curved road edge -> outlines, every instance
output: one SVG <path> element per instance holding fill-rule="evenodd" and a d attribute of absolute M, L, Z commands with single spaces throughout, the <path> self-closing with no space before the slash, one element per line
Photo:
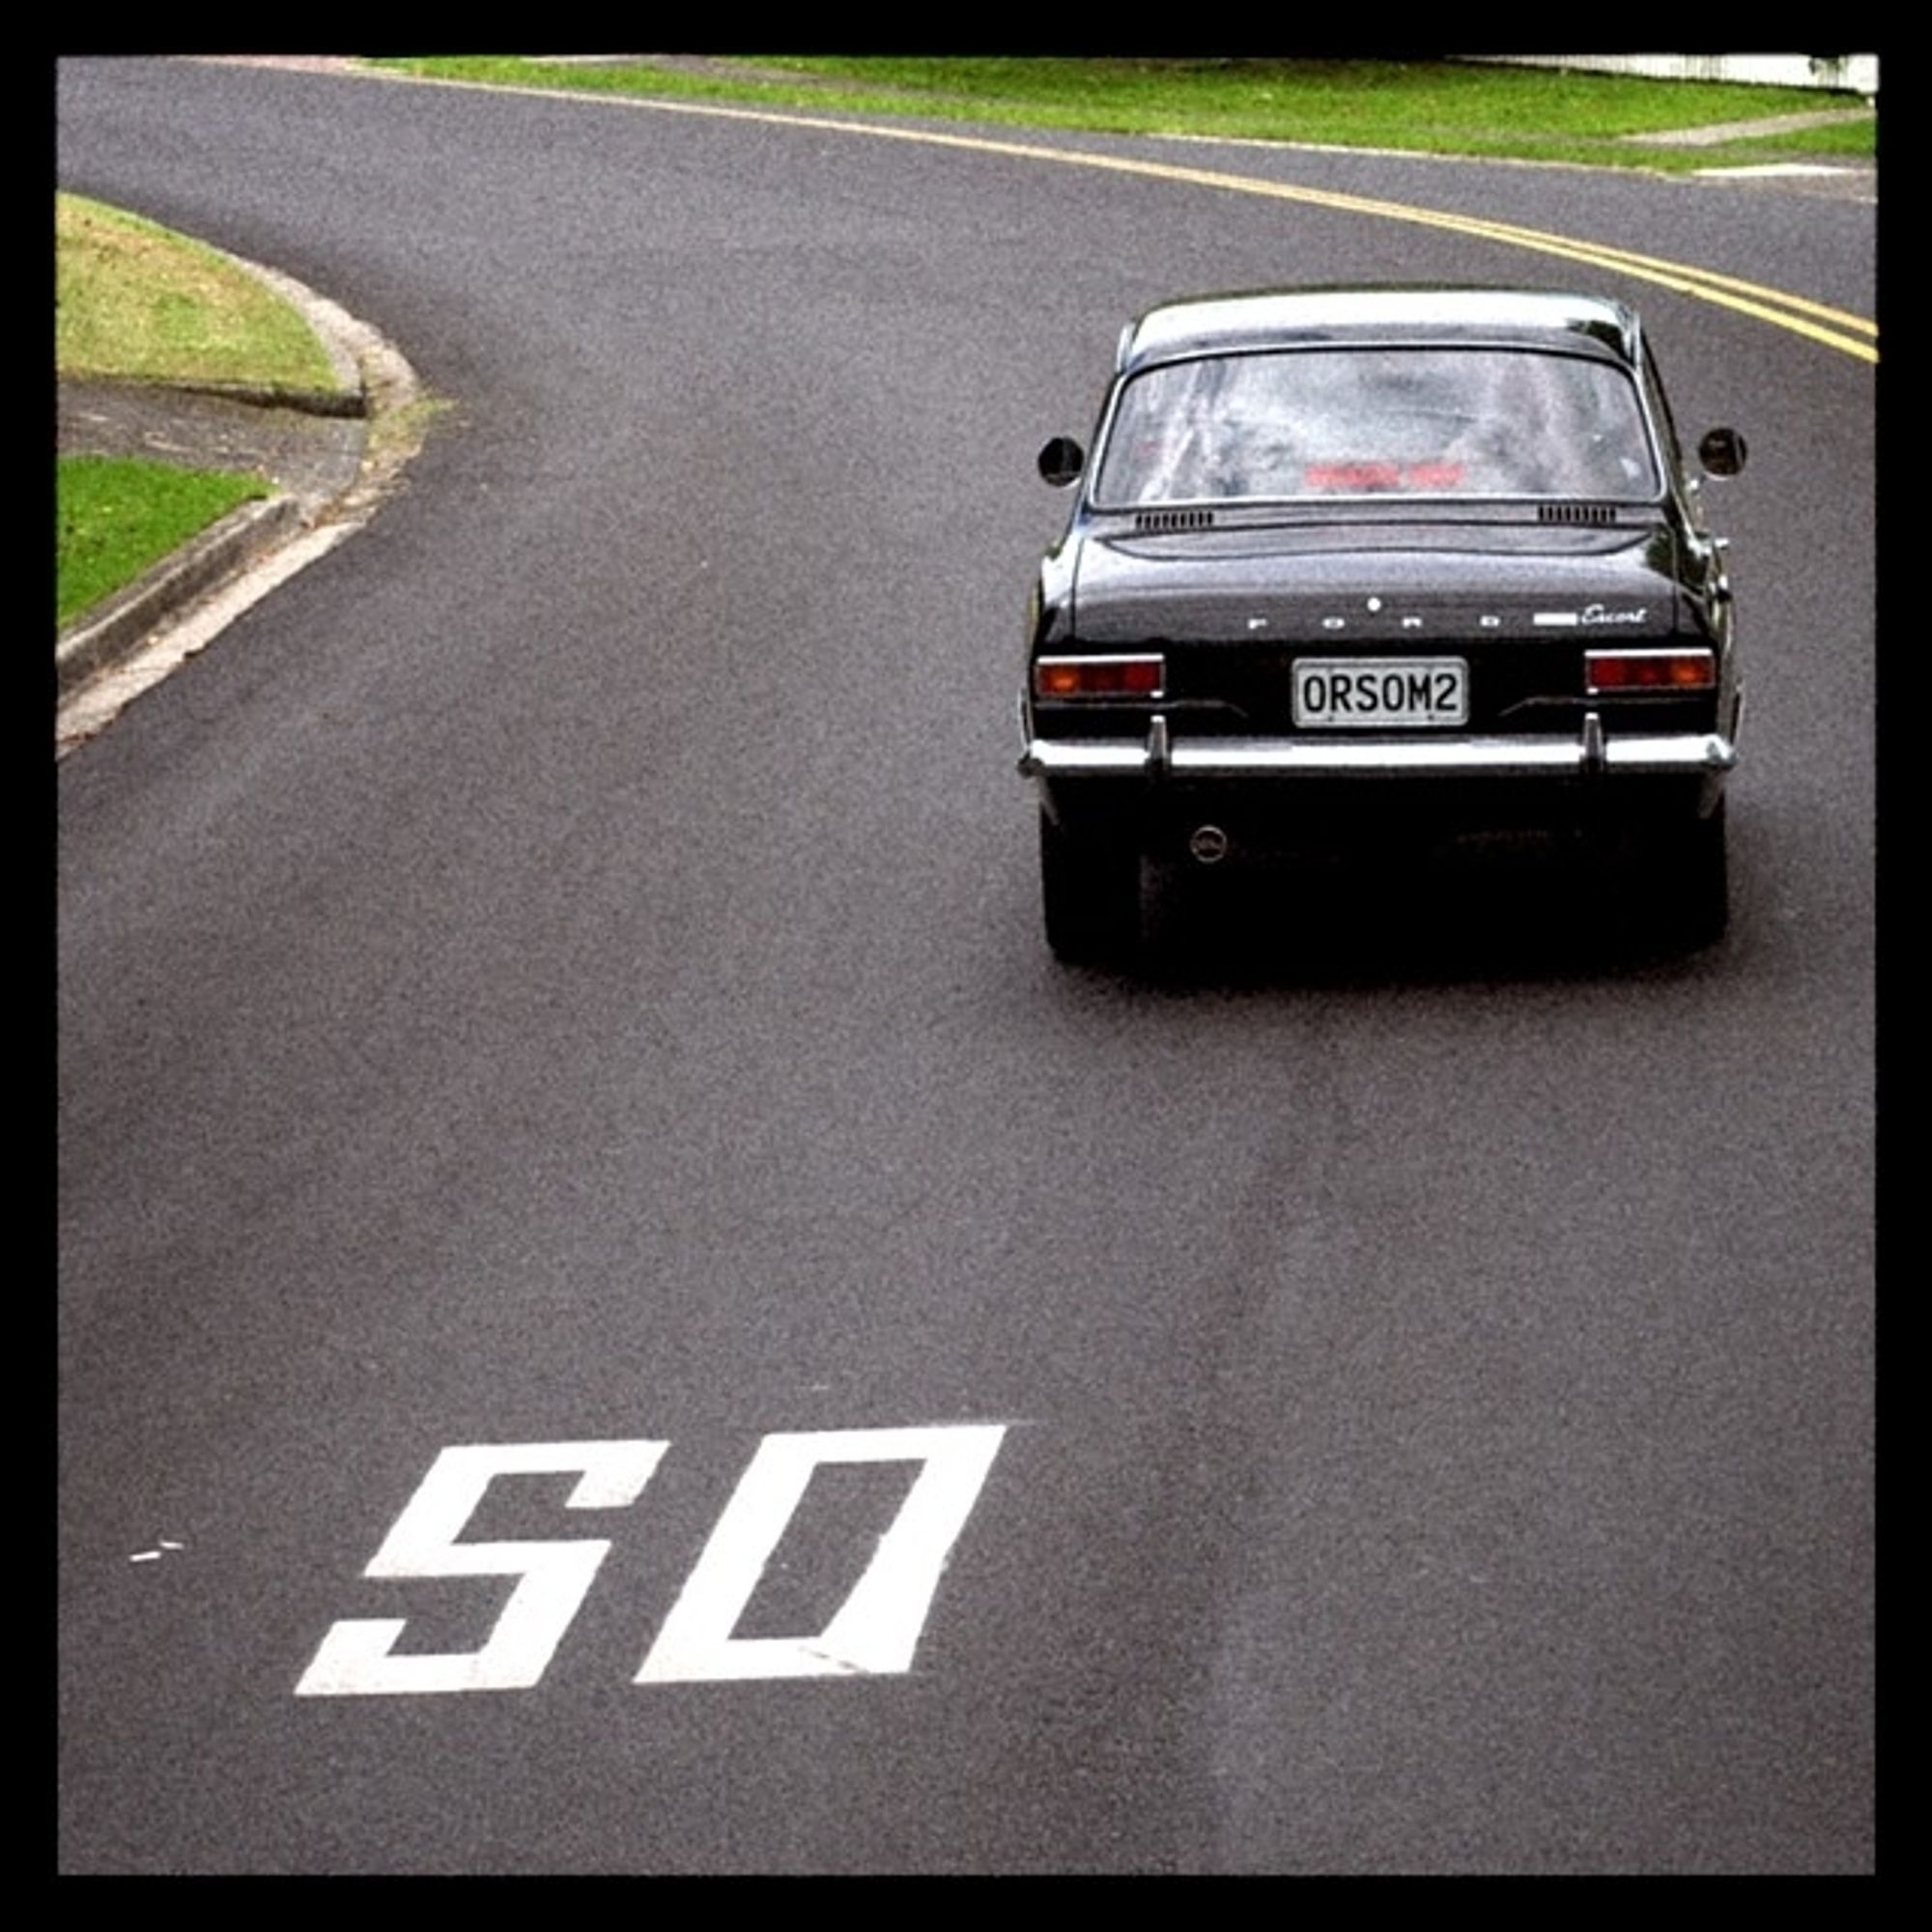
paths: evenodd
<path fill-rule="evenodd" d="M 402 353 L 373 327 L 278 270 L 229 256 L 298 308 L 314 331 L 351 394 L 301 396 L 203 391 L 152 384 L 62 385 L 61 445 L 193 452 L 212 441 L 232 452 L 239 421 L 272 411 L 284 428 L 277 450 L 259 461 L 277 486 L 271 497 L 241 507 L 56 637 L 56 759 L 103 730 L 131 699 L 163 678 L 266 594 L 368 523 L 418 447 L 434 404 Z M 292 419 L 314 426 L 313 437 L 285 432 Z"/>

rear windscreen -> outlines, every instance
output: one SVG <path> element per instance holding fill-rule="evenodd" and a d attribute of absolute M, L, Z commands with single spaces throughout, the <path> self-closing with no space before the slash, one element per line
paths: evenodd
<path fill-rule="evenodd" d="M 1313 349 L 1210 356 L 1152 367 L 1130 379 L 1121 392 L 1097 471 L 1093 500 L 1101 508 L 1201 499 L 1333 497 L 1396 493 L 1434 496 L 1548 497 L 1654 501 L 1661 484 L 1635 384 L 1626 372 L 1599 359 L 1540 351 L 1404 347 L 1374 349 Z"/>

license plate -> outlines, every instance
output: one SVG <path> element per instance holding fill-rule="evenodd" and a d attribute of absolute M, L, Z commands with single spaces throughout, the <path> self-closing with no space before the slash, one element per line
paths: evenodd
<path fill-rule="evenodd" d="M 1322 729 L 1365 729 L 1459 727 L 1468 723 L 1467 662 L 1459 658 L 1361 658 L 1339 660 L 1306 658 L 1295 661 L 1293 675 L 1293 717 L 1297 727 Z"/>

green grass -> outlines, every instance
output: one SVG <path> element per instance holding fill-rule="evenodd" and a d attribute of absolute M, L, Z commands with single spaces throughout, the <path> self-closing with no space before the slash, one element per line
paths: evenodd
<path fill-rule="evenodd" d="M 325 351 L 298 311 L 256 277 L 206 245 L 135 216 L 79 197 L 55 195 L 56 293 L 55 370 L 62 376 L 114 376 L 156 381 L 228 383 L 267 387 L 334 390 L 342 386 Z"/>
<path fill-rule="evenodd" d="M 1682 171 L 1742 160 L 1823 155 L 1868 156 L 1875 153 L 1876 118 L 1846 129 L 1684 149 L 1639 146 L 1632 135 L 1861 104 L 1857 97 L 1749 85 L 1694 83 L 1451 62 L 1208 59 L 764 58 L 719 61 L 706 71 L 647 62 L 589 66 L 503 57 L 443 57 L 393 63 L 423 74 L 591 92 L 740 100 L 825 111 L 905 115 L 1048 128 L 1258 139 Z"/>
<path fill-rule="evenodd" d="M 137 459 L 76 456 L 56 459 L 58 628 L 126 585 L 242 502 L 270 495 L 270 486 L 259 476 L 184 469 Z"/>
<path fill-rule="evenodd" d="M 57 376 L 240 384 L 273 390 L 336 389 L 342 385 L 325 351 L 300 314 L 262 281 L 205 244 L 128 213 L 76 196 L 55 195 Z M 243 501 L 271 493 L 263 477 L 183 469 L 142 460 L 70 455 L 56 462 L 56 616 L 59 629 L 127 584 Z"/>
<path fill-rule="evenodd" d="M 1872 162 L 1876 160 L 1876 118 L 1869 123 L 1840 125 L 1795 131 L 1781 135 L 1735 141 L 1723 144 L 1722 152 L 1726 159 L 1743 162 L 1772 155 L 1778 158 L 1840 159 Z"/>

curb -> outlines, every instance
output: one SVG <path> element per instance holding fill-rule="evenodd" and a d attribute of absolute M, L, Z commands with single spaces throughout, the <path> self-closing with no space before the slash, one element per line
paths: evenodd
<path fill-rule="evenodd" d="M 90 386 L 117 410 L 133 409 L 139 452 L 167 461 L 203 442 L 209 428 L 203 412 L 214 410 L 216 468 L 230 468 L 237 414 L 307 419 L 322 440 L 247 464 L 271 478 L 272 495 L 242 505 L 128 585 L 58 631 L 56 641 L 56 759 L 103 730 L 132 697 L 171 672 L 185 653 L 167 646 L 212 625 L 185 647 L 191 655 L 239 613 L 234 595 L 253 582 L 269 588 L 370 520 L 420 445 L 423 430 L 419 409 L 432 407 L 408 360 L 373 327 L 283 272 L 231 255 L 230 259 L 279 293 L 305 317 L 338 378 L 337 390 L 227 383 L 152 384 L 114 378 L 73 379 L 58 384 L 63 410 L 71 390 Z M 155 438 L 141 436 L 142 403 L 153 402 Z M 57 424 L 57 448 L 68 443 Z M 110 454 L 118 443 L 93 445 Z"/>
<path fill-rule="evenodd" d="M 303 526 L 301 507 L 295 496 L 280 495 L 243 504 L 57 636 L 55 650 L 57 699 L 66 696 L 98 672 L 125 659 L 157 627 L 178 617 L 192 601 L 223 583 Z"/>
<path fill-rule="evenodd" d="M 352 368 L 348 386 L 332 390 L 242 382 L 163 380 L 109 374 L 57 377 L 57 387 L 112 394 L 152 395 L 169 394 L 212 399 L 254 408 L 285 410 L 299 414 L 336 420 L 366 420 L 374 413 L 363 371 Z"/>

